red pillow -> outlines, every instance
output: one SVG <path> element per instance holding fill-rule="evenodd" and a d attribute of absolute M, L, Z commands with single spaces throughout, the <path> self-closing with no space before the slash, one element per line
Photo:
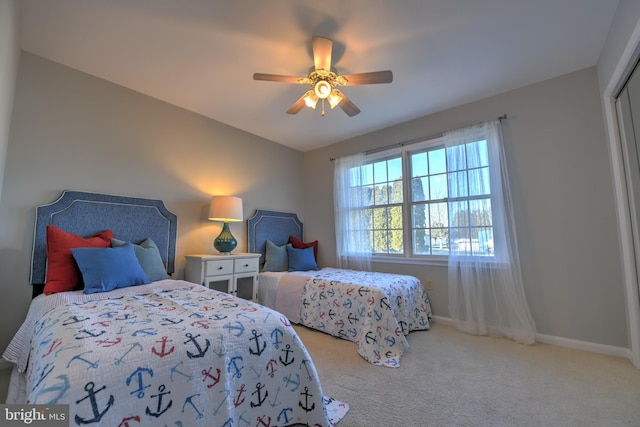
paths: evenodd
<path fill-rule="evenodd" d="M 46 249 L 47 261 L 46 282 L 43 293 L 48 295 L 59 292 L 81 289 L 80 274 L 71 251 L 72 248 L 103 248 L 110 247 L 110 241 L 114 236 L 111 230 L 105 230 L 92 237 L 86 238 L 66 232 L 52 225 L 47 225 L 47 244 Z"/>
<path fill-rule="evenodd" d="M 289 242 L 291 243 L 294 248 L 301 249 L 305 249 L 311 247 L 313 247 L 314 255 L 314 259 L 317 261 L 318 240 L 312 242 L 306 243 L 300 240 L 294 236 L 290 236 L 289 238 Z"/>

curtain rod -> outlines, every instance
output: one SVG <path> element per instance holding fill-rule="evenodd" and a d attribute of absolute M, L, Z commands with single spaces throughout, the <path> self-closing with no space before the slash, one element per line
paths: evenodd
<path fill-rule="evenodd" d="M 389 149 L 398 147 L 402 147 L 410 145 L 428 140 L 442 137 L 445 133 L 440 133 L 429 136 L 417 138 L 410 140 L 392 144 L 385 146 L 365 151 L 365 155 L 368 155 L 388 150 Z M 505 113 L 496 119 L 500 121 L 508 119 L 508 115 Z M 331 157 L 329 160 L 333 161 L 336 159 Z M 484 122 L 479 122 L 469 126 L 482 123 Z"/>

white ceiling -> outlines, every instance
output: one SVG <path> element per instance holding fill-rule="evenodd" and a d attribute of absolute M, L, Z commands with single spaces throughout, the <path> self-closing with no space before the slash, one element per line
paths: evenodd
<path fill-rule="evenodd" d="M 290 147 L 306 151 L 597 64 L 619 0 L 325 0 L 316 2 L 289 0 L 22 0 L 21 47 L 25 50 Z M 305 76 L 312 65 L 311 36 L 326 36 L 334 41 L 333 64 L 340 75 L 391 69 L 395 77 L 391 84 L 344 87 L 343 92 L 363 111 L 350 119 L 341 109 L 329 110 L 323 118 L 318 110 L 303 109 L 297 116 L 284 113 L 305 91 L 306 86 L 252 80 L 253 72 Z"/>

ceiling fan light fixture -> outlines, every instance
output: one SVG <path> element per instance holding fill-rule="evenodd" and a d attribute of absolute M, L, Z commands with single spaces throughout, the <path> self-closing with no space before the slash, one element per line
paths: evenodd
<path fill-rule="evenodd" d="M 310 90 L 306 92 L 304 99 L 304 101 L 307 107 L 315 109 L 316 105 L 318 101 L 318 97 L 314 91 Z"/>
<path fill-rule="evenodd" d="M 389 70 L 342 75 L 338 75 L 336 69 L 332 70 L 331 64 L 333 44 L 333 40 L 315 35 L 312 39 L 312 49 L 314 64 L 306 77 L 296 77 L 276 74 L 254 73 L 253 79 L 257 80 L 298 84 L 310 86 L 306 92 L 300 97 L 295 102 L 285 113 L 290 114 L 298 114 L 305 106 L 315 109 L 319 101 L 322 100 L 322 115 L 324 116 L 325 110 L 324 105 L 326 100 L 332 109 L 339 106 L 350 118 L 360 113 L 360 109 L 346 96 L 336 86 L 349 86 L 388 83 L 393 82 L 393 73 Z"/>
<path fill-rule="evenodd" d="M 328 81 L 324 80 L 319 80 L 315 85 L 314 91 L 318 98 L 323 99 L 325 99 L 330 96 L 330 95 L 332 91 L 332 87 L 330 83 Z"/>
<path fill-rule="evenodd" d="M 332 110 L 336 106 L 343 100 L 343 96 L 341 92 L 339 90 L 335 89 L 333 90 L 332 90 L 328 98 L 328 101 Z"/>

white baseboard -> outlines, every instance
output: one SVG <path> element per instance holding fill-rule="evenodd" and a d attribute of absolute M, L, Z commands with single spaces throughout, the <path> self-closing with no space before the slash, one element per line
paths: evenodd
<path fill-rule="evenodd" d="M 611 356 L 622 357 L 631 360 L 631 354 L 630 349 L 625 348 L 576 340 L 543 334 L 536 334 L 536 342 L 554 345 L 601 354 Z"/>
<path fill-rule="evenodd" d="M 439 316 L 433 316 L 433 321 L 434 319 L 435 323 L 443 324 L 449 326 L 454 326 L 453 320 L 451 318 Z"/>
<path fill-rule="evenodd" d="M 631 360 L 631 353 L 630 349 L 626 348 L 582 341 L 566 338 L 537 333 L 536 336 L 536 342 L 585 351 L 611 356 L 626 358 Z M 450 326 L 454 326 L 454 322 L 451 318 L 439 316 L 434 316 L 434 321 L 437 323 Z"/>

